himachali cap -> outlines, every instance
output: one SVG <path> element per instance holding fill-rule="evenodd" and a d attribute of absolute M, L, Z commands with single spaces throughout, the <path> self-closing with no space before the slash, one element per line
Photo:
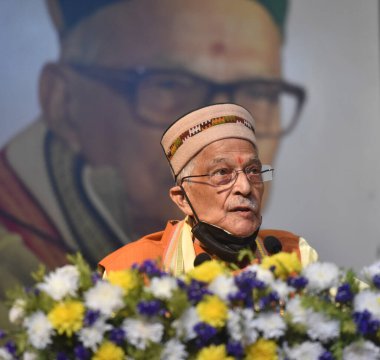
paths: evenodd
<path fill-rule="evenodd" d="M 179 173 L 190 160 L 205 147 L 213 142 L 224 139 L 231 138 L 246 139 L 256 146 L 255 125 L 252 115 L 244 108 L 235 104 L 217 104 L 201 108 L 189 113 L 180 118 L 168 128 L 162 136 L 161 143 L 167 159 L 176 178 Z"/>

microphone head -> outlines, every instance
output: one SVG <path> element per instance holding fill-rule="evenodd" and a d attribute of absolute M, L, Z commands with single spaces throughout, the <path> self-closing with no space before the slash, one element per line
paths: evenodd
<path fill-rule="evenodd" d="M 211 256 L 206 253 L 199 253 L 194 260 L 194 267 L 198 266 L 207 261 L 212 260 Z"/>
<path fill-rule="evenodd" d="M 268 253 L 272 255 L 275 254 L 276 254 L 282 251 L 282 245 L 280 241 L 274 236 L 268 236 L 263 239 L 264 246 Z"/>

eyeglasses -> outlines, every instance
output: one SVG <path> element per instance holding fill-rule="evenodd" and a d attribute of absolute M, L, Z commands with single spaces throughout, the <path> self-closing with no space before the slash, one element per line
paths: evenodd
<path fill-rule="evenodd" d="M 209 177 L 209 183 L 214 186 L 219 186 L 230 185 L 234 184 L 240 172 L 244 173 L 251 184 L 260 184 L 264 182 L 271 181 L 273 178 L 273 173 L 274 169 L 269 165 L 265 165 L 259 166 L 255 164 L 239 170 L 228 168 L 217 169 L 209 174 L 201 175 L 196 175 L 186 176 L 181 179 L 180 184 L 182 185 L 184 181 L 188 181 L 192 178 Z"/>
<path fill-rule="evenodd" d="M 98 66 L 91 66 L 75 63 L 66 64 L 77 72 L 84 76 L 100 82 L 106 85 L 129 100 L 137 120 L 149 126 L 165 129 L 176 119 L 193 110 L 211 104 L 217 95 L 224 94 L 232 102 L 247 108 L 252 114 L 256 122 L 256 137 L 279 137 L 288 133 L 294 128 L 299 118 L 307 94 L 303 87 L 280 80 L 260 78 L 246 79 L 223 84 L 214 82 L 186 71 L 162 69 L 133 68 L 129 69 L 115 69 Z M 279 126 L 277 118 L 282 119 Z"/>

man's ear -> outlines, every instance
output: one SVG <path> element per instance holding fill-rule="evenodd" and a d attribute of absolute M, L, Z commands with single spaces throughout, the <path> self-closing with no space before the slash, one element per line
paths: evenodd
<path fill-rule="evenodd" d="M 68 82 L 67 78 L 64 73 L 64 69 L 58 64 L 54 63 L 48 63 L 43 68 L 40 76 L 39 87 L 39 95 L 40 103 L 43 113 L 43 118 L 49 129 L 50 129 L 63 140 L 75 151 L 80 151 L 80 143 L 71 118 L 69 104 L 70 106 L 70 98 Z"/>
<path fill-rule="evenodd" d="M 183 191 L 180 186 L 177 185 L 172 187 L 169 191 L 169 195 L 172 200 L 184 214 L 191 216 L 193 215 L 193 213 L 184 195 Z"/>

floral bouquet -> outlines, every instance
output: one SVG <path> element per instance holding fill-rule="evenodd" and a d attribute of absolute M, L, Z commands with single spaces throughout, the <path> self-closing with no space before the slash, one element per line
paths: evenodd
<path fill-rule="evenodd" d="M 144 359 L 175 360 L 188 359 L 211 360 L 254 359 L 317 359 L 321 360 L 336 359 L 380 359 L 380 263 L 364 268 L 364 275 L 368 284 L 362 288 L 352 271 L 343 272 L 336 265 L 328 263 L 314 263 L 302 269 L 296 254 L 280 253 L 263 259 L 262 263 L 251 265 L 241 270 L 234 270 L 219 261 L 204 262 L 185 275 L 177 278 L 160 270 L 154 262 L 147 261 L 128 270 L 108 273 L 107 280 L 92 272 L 80 256 L 71 257 L 71 263 L 47 274 L 42 270 L 35 274 L 36 284 L 30 289 L 14 291 L 9 317 L 16 327 L 15 333 L 1 334 L 0 359 L 90 359 L 99 360 Z"/>

